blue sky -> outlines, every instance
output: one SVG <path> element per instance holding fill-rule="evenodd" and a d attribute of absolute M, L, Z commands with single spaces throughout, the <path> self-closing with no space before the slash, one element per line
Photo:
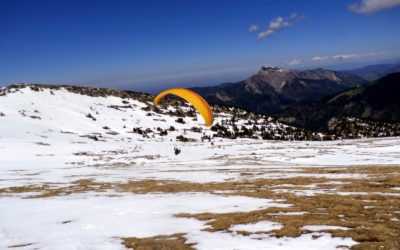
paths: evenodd
<path fill-rule="evenodd" d="M 176 85 L 205 85 L 228 81 L 239 80 L 256 71 L 263 64 L 277 65 L 294 68 L 323 67 L 334 65 L 360 65 L 400 58 L 400 0 L 337 0 L 333 1 L 307 0 L 256 0 L 252 1 L 236 0 L 210 0 L 196 1 L 192 0 L 100 1 L 41 1 L 5 0 L 0 2 L 0 84 L 25 82 L 94 84 L 100 86 L 110 86 L 129 89 L 150 90 Z"/>

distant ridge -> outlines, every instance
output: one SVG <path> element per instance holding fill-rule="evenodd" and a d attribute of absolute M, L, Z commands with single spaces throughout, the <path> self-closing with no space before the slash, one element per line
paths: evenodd
<path fill-rule="evenodd" d="M 356 75 L 370 81 L 374 81 L 389 74 L 393 73 L 400 72 L 400 63 L 396 63 L 398 64 L 383 64 L 369 65 L 364 67 L 351 70 L 347 71 L 348 72 Z"/>
<path fill-rule="evenodd" d="M 400 122 L 400 99 L 397 94 L 400 93 L 400 73 L 393 73 L 365 86 L 345 91 L 334 96 L 315 103 L 293 106 L 288 108 L 279 114 L 280 120 L 295 125 L 312 129 L 326 130 L 329 129 L 329 121 L 334 118 L 353 117 L 383 122 Z"/>
<path fill-rule="evenodd" d="M 251 76 L 246 80 L 234 83 L 226 83 L 211 87 L 202 87 L 193 89 L 199 92 L 211 103 L 235 106 L 259 113 L 272 113 L 281 111 L 289 105 L 299 102 L 308 101 L 318 101 L 323 97 L 329 95 L 333 95 L 350 88 L 363 85 L 369 82 L 360 77 L 346 72 L 339 72 L 320 68 L 316 69 L 303 71 L 286 69 L 277 67 L 263 66 L 256 74 Z"/>

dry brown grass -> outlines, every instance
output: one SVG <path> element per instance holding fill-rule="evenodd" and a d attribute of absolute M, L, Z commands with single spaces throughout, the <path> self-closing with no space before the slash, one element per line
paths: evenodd
<path fill-rule="evenodd" d="M 246 189 L 238 190 L 236 194 L 254 197 L 276 199 L 284 199 L 286 203 L 293 204 L 291 208 L 273 208 L 245 213 L 213 214 L 208 213 L 202 214 L 181 214 L 176 216 L 194 218 L 205 221 L 211 227 L 207 230 L 214 231 L 229 230 L 230 227 L 236 224 L 244 224 L 267 220 L 283 224 L 283 229 L 271 231 L 275 237 L 296 237 L 306 232 L 301 228 L 306 225 L 329 225 L 346 227 L 350 230 L 327 230 L 333 235 L 339 237 L 349 237 L 360 243 L 351 248 L 355 250 L 364 249 L 400 250 L 400 196 L 389 196 L 384 194 L 399 192 L 391 188 L 400 186 L 400 168 L 395 168 L 390 171 L 386 169 L 387 173 L 374 178 L 351 180 L 347 179 L 335 180 L 340 182 L 333 184 L 323 184 L 329 180 L 318 178 L 297 178 L 274 180 L 257 180 L 248 185 Z M 270 189 L 261 189 L 265 185 L 280 185 L 285 183 L 295 185 L 285 189 L 304 189 L 304 185 L 313 184 L 326 188 L 326 186 L 344 192 L 366 192 L 366 195 L 352 194 L 345 195 L 331 194 L 316 194 L 312 196 L 297 196 L 289 192 L 273 192 L 274 188 Z M 278 212 L 307 212 L 301 215 L 272 215 Z M 374 170 L 368 173 L 376 173 Z"/>
<path fill-rule="evenodd" d="M 164 236 L 160 236 L 145 238 L 136 238 L 132 237 L 128 238 L 122 238 L 123 244 L 126 248 L 129 248 L 137 250 L 195 250 L 192 248 L 193 244 L 187 244 L 183 234 L 176 234 L 174 235 Z"/>

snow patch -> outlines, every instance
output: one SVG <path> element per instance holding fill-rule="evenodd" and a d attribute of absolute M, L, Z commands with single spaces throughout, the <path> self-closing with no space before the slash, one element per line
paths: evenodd
<path fill-rule="evenodd" d="M 345 246 L 350 247 L 356 244 L 356 242 L 349 238 L 341 238 L 333 237 L 329 234 L 306 234 L 296 238 L 282 237 L 284 238 L 276 238 L 267 236 L 260 238 L 260 235 L 248 236 L 237 235 L 221 232 L 216 232 L 212 233 L 206 232 L 198 232 L 198 233 L 188 235 L 189 242 L 197 242 L 196 249 L 203 250 L 215 249 L 222 250 L 258 250 L 263 249 L 286 250 L 322 250 L 320 249 L 329 250 L 338 250 L 338 246 Z M 316 240 L 312 237 L 316 235 Z"/>
<path fill-rule="evenodd" d="M 195 219 L 177 218 L 174 214 L 185 213 L 220 213 L 245 212 L 272 207 L 287 207 L 288 205 L 276 203 L 270 200 L 236 196 L 221 196 L 204 193 L 182 193 L 178 194 L 154 194 L 122 196 L 118 197 L 96 196 L 92 194 L 40 199 L 1 198 L 0 207 L 0 248 L 7 248 L 8 246 L 27 243 L 34 243 L 34 248 L 45 249 L 123 249 L 118 238 L 123 237 L 148 237 L 160 235 L 168 235 L 176 233 L 199 234 L 205 227 L 204 223 Z"/>
<path fill-rule="evenodd" d="M 349 230 L 350 228 L 338 226 L 322 225 L 307 225 L 302 227 L 302 230 L 315 231 L 335 230 Z"/>
<path fill-rule="evenodd" d="M 235 225 L 230 228 L 230 230 L 235 231 L 244 231 L 252 233 L 259 232 L 268 232 L 274 230 L 278 230 L 282 228 L 283 226 L 282 224 L 268 221 L 262 221 L 258 222 L 249 224 L 241 224 Z"/>

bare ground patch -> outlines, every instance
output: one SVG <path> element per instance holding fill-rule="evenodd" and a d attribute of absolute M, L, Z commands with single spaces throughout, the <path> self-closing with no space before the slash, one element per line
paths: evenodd
<path fill-rule="evenodd" d="M 136 238 L 132 237 L 126 238 L 122 238 L 123 244 L 126 248 L 138 250 L 194 250 L 193 244 L 187 244 L 183 234 L 173 234 L 175 235 L 159 236 L 144 238 Z"/>

